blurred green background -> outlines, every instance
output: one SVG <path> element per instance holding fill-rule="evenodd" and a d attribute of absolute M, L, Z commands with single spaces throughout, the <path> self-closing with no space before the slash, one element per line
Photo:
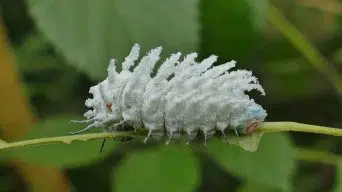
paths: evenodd
<path fill-rule="evenodd" d="M 142 54 L 157 46 L 163 46 L 163 57 L 180 50 L 184 54 L 197 51 L 202 59 L 214 53 L 219 56 L 219 64 L 233 59 L 238 61 L 237 68 L 252 70 L 266 91 L 266 97 L 255 96 L 255 100 L 268 111 L 267 121 L 290 121 L 334 127 L 342 127 L 342 1 L 338 0 L 177 0 L 170 1 L 161 0 L 0 0 L 1 11 L 0 44 L 0 136 L 7 141 L 65 135 L 84 126 L 68 124 L 70 119 L 79 119 L 86 109 L 84 103 L 90 87 L 106 77 L 106 70 L 110 57 L 122 62 L 134 42 L 142 45 Z M 153 144 L 107 142 L 104 153 L 99 154 L 100 140 L 24 148 L 0 152 L 0 191 L 150 191 L 234 191 L 238 192 L 253 191 L 257 192 L 280 191 L 342 191 L 342 173 L 341 138 L 303 133 L 277 133 L 263 136 L 257 152 L 251 153 L 236 147 L 227 145 L 218 140 L 211 140 L 208 147 L 193 148 L 175 144 L 166 148 Z"/>

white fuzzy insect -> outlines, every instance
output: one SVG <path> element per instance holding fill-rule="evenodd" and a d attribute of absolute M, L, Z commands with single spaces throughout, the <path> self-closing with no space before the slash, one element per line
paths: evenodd
<path fill-rule="evenodd" d="M 130 70 L 138 59 L 140 48 L 136 43 L 122 65 L 122 71 L 118 73 L 115 66 L 115 60 L 111 60 L 108 69 L 108 77 L 97 85 L 91 87 L 89 92 L 93 95 L 93 98 L 87 99 L 85 105 L 91 109 L 84 114 L 87 119 L 79 122 L 90 123 L 87 127 L 74 133 L 84 132 L 94 127 L 104 127 L 106 131 L 116 131 L 120 126 L 129 125 L 136 129 L 145 129 L 149 131 L 145 141 L 151 136 L 158 139 L 167 132 L 168 138 L 167 144 L 174 138 L 179 138 L 182 133 L 186 134 L 189 142 L 194 139 L 199 131 L 203 132 L 206 140 L 219 130 L 226 139 L 225 130 L 232 129 L 236 133 L 251 134 L 260 122 L 264 121 L 267 115 L 265 110 L 246 95 L 245 91 L 257 90 L 265 95 L 264 90 L 250 71 L 240 70 L 228 72 L 237 63 L 233 61 L 217 66 L 211 66 L 217 61 L 217 56 L 212 55 L 199 63 L 195 61 L 197 53 L 188 54 L 180 61 L 181 53 L 173 54 L 161 64 L 156 75 L 152 78 L 151 74 L 160 57 L 161 47 L 153 49 L 145 56 L 141 60 L 132 72 Z"/>

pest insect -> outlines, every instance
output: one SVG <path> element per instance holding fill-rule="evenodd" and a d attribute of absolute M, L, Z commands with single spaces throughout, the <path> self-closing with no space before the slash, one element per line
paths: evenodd
<path fill-rule="evenodd" d="M 108 69 L 108 76 L 105 80 L 90 88 L 90 92 L 94 97 L 86 100 L 85 105 L 91 109 L 84 114 L 86 120 L 72 122 L 89 123 L 87 127 L 71 134 L 81 133 L 96 127 L 103 127 L 106 132 L 118 131 L 128 125 L 136 129 L 146 129 L 148 133 L 144 140 L 145 144 L 150 137 L 159 139 L 166 134 L 168 138 L 167 143 L 185 134 L 189 144 L 199 132 L 203 133 L 205 142 L 218 130 L 222 135 L 227 141 L 225 130 L 232 129 L 236 135 L 243 134 L 252 134 L 260 122 L 264 121 L 267 114 L 265 110 L 244 92 L 255 89 L 265 96 L 265 91 L 250 71 L 240 70 L 228 72 L 231 68 L 235 67 L 236 62 L 232 61 L 217 66 L 213 66 L 218 57 L 213 55 L 200 62 L 196 62 L 197 53 L 188 54 L 180 61 L 181 53 L 174 53 L 161 64 L 155 76 L 151 78 L 151 74 L 159 59 L 162 48 L 158 47 L 150 51 L 146 56 L 142 57 L 139 63 L 132 71 L 130 70 L 138 59 L 140 50 L 139 44 L 135 44 L 123 63 L 121 72 L 116 72 L 115 60 L 111 60 Z"/>

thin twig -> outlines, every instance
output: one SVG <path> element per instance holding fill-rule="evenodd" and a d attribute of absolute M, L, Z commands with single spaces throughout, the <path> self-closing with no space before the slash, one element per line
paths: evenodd
<path fill-rule="evenodd" d="M 322 151 L 318 151 L 307 149 L 301 148 L 297 148 L 296 150 L 295 148 L 296 154 L 296 159 L 298 160 L 311 162 L 315 163 L 319 163 L 331 165 L 336 166 L 342 163 L 342 157 L 338 155 Z"/>
<path fill-rule="evenodd" d="M 6 143 L 0 142 L 0 150 L 5 149 L 22 147 L 36 145 L 49 144 L 58 143 L 62 143 L 69 144 L 73 141 L 79 140 L 80 141 L 85 141 L 95 139 L 111 138 L 127 136 L 134 136 L 134 132 L 116 132 L 112 133 L 95 133 L 87 134 L 75 135 L 65 136 L 51 137 L 28 140 L 25 140 L 16 142 Z"/>
<path fill-rule="evenodd" d="M 52 137 L 27 140 L 9 143 L 4 142 L 0 142 L 0 150 L 14 148 L 30 146 L 35 145 L 49 144 L 58 143 L 64 143 L 69 144 L 73 141 L 77 140 L 84 141 L 95 139 L 99 139 L 121 137 L 127 136 L 136 137 L 142 137 L 147 133 L 143 132 L 135 132 L 124 132 L 102 133 L 97 133 L 76 135 L 66 136 Z M 304 124 L 293 122 L 265 122 L 256 130 L 266 133 L 288 131 L 304 132 L 322 134 L 334 136 L 342 136 L 342 129 L 313 125 Z"/>
<path fill-rule="evenodd" d="M 267 19 L 269 23 L 279 30 L 279 32 L 283 34 L 285 38 L 287 38 L 290 43 L 304 56 L 312 66 L 316 68 L 316 70 L 323 74 L 328 81 L 333 85 L 338 93 L 342 96 L 342 81 L 339 77 L 338 73 L 332 67 L 324 56 L 320 54 L 320 53 L 315 47 L 315 46 L 310 43 L 300 31 L 283 16 L 279 9 L 272 5 L 270 5 Z"/>
<path fill-rule="evenodd" d="M 314 125 L 305 124 L 293 122 L 266 122 L 268 123 L 263 123 L 263 125 L 258 129 L 261 131 L 266 132 L 264 133 L 273 132 L 289 131 L 300 132 L 312 133 L 321 134 L 335 136 L 342 136 L 342 129 L 329 127 Z"/>

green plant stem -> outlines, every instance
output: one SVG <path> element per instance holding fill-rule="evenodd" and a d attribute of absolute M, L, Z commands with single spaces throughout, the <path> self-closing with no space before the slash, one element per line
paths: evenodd
<path fill-rule="evenodd" d="M 321 55 L 319 51 L 311 44 L 309 42 L 302 33 L 283 16 L 279 9 L 271 5 L 270 4 L 267 20 L 271 24 L 280 31 L 298 51 L 308 60 L 310 64 L 314 66 L 319 72 L 323 74 L 328 81 L 333 85 L 338 93 L 342 96 L 342 81 L 339 77 L 338 73 L 330 66 L 327 60 L 323 55 Z"/>
<path fill-rule="evenodd" d="M 21 141 L 9 143 L 0 140 L 0 150 L 14 148 L 30 146 L 35 145 L 49 144 L 56 143 L 64 143 L 69 144 L 75 140 L 85 141 L 93 139 L 110 138 L 121 137 L 125 136 L 138 137 L 142 137 L 146 135 L 146 132 L 116 132 L 112 133 L 96 133 L 76 135 L 64 136 L 55 137 L 43 138 L 28 140 Z M 292 131 L 312 133 L 323 134 L 335 136 L 342 136 L 342 129 L 333 128 L 314 125 L 303 124 L 294 122 L 265 122 L 256 130 L 266 133 L 288 131 Z"/>
<path fill-rule="evenodd" d="M 272 132 L 291 131 L 312 133 L 329 135 L 334 136 L 342 136 L 342 129 L 329 127 L 313 125 L 299 123 L 293 122 L 264 122 L 259 129 L 261 131 L 266 132 L 264 133 Z"/>
<path fill-rule="evenodd" d="M 111 138 L 127 136 L 134 136 L 134 132 L 117 132 L 113 133 L 95 133 L 87 134 L 75 135 L 65 136 L 53 137 L 34 139 L 30 140 L 26 140 L 15 142 L 8 143 L 4 142 L 5 141 L 0 142 L 0 150 L 5 149 L 22 147 L 36 145 L 49 144 L 58 143 L 62 143 L 69 144 L 73 141 L 79 140 L 80 141 L 85 141 L 95 139 L 107 138 Z"/>
<path fill-rule="evenodd" d="M 342 157 L 338 155 L 337 155 L 322 151 L 318 151 L 307 149 L 301 148 L 297 148 L 296 151 L 296 159 L 298 160 L 307 161 L 315 163 L 319 163 L 332 165 L 336 166 L 342 163 Z"/>

